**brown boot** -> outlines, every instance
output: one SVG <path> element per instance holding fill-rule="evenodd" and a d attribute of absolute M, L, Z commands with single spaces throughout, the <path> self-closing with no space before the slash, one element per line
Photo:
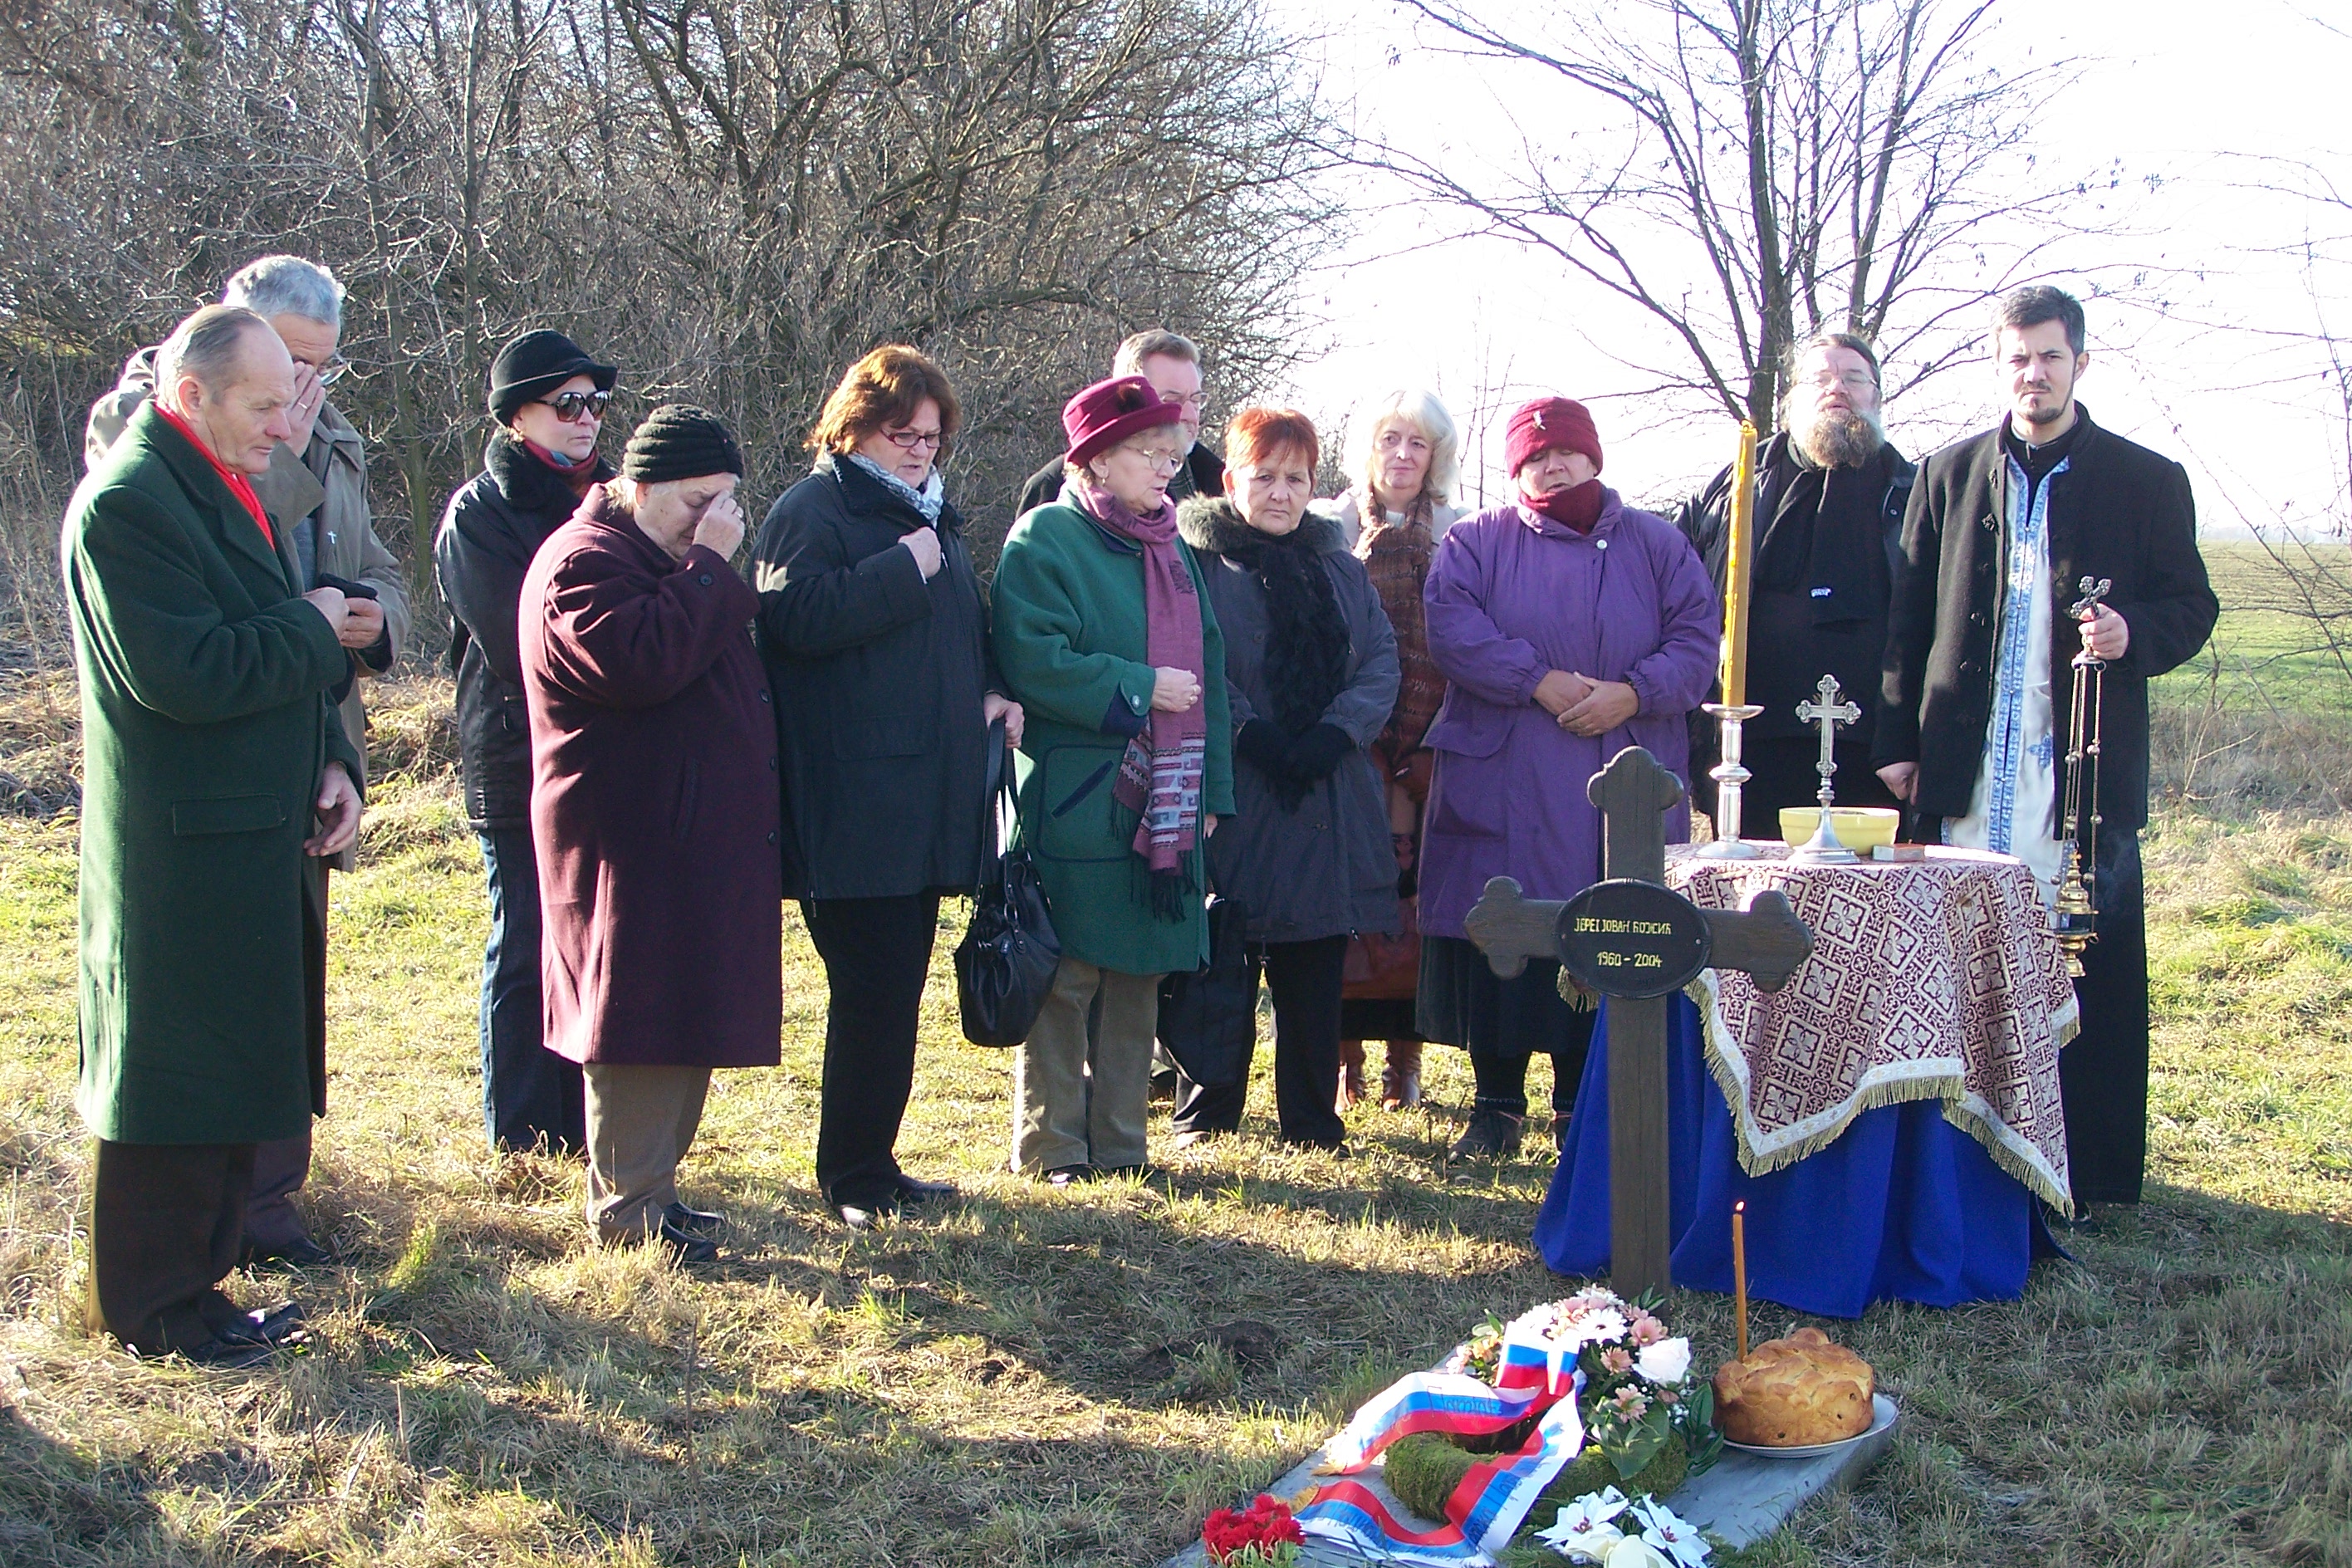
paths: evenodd
<path fill-rule="evenodd" d="M 1421 1076 L 1423 1044 L 1417 1041 L 1389 1041 L 1382 1078 L 1382 1109 L 1392 1111 L 1416 1106 L 1421 1102 Z"/>
<path fill-rule="evenodd" d="M 1342 1113 L 1366 1097 L 1364 1071 L 1366 1062 L 1363 1042 L 1342 1040 L 1339 1047 L 1340 1069 L 1336 1101 L 1337 1109 Z"/>

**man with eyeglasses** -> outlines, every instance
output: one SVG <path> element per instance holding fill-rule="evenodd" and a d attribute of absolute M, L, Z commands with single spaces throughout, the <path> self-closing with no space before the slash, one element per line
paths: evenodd
<path fill-rule="evenodd" d="M 1812 805 L 1818 797 L 1818 738 L 1795 716 L 1798 704 L 1814 696 L 1822 674 L 1832 674 L 1864 716 L 1838 738 L 1836 791 L 1841 805 L 1894 806 L 1899 804 L 1870 766 L 1894 569 L 1916 468 L 1885 438 L 1879 361 L 1867 341 L 1850 332 L 1826 331 L 1793 351 L 1780 408 L 1782 427 L 1759 451 L 1755 473 L 1755 552 L 1751 572 L 1748 700 L 1765 710 L 1744 728 L 1744 763 L 1755 776 L 1743 791 L 1743 832 L 1770 837 L 1782 807 Z M 1702 554 L 1721 594 L 1724 589 L 1732 469 L 1727 466 L 1677 514 L 1677 525 Z M 1693 712 L 1691 769 L 1695 802 L 1712 814 L 1715 786 L 1706 773 L 1719 759 L 1717 721 Z"/>
<path fill-rule="evenodd" d="M 295 255 L 270 255 L 254 261 L 229 279 L 221 303 L 249 310 L 268 322 L 293 362 L 296 395 L 287 412 L 289 439 L 278 445 L 268 470 L 251 484 L 273 526 L 274 543 L 299 593 L 331 587 L 344 594 L 349 610 L 338 636 L 349 657 L 349 674 L 330 695 L 338 705 L 345 735 L 364 765 L 366 724 L 362 679 L 389 671 L 411 626 L 401 569 L 373 529 L 362 438 L 327 397 L 349 366 L 337 353 L 345 289 L 328 269 Z M 303 1136 L 261 1143 L 257 1153 L 242 1251 L 245 1262 L 308 1267 L 330 1261 L 331 1254 L 311 1237 L 291 1200 L 308 1177 L 311 1140 Z M 85 464 L 94 470 L 121 436 L 132 414 L 153 395 L 157 348 L 145 348 L 129 360 L 116 388 L 92 406 L 86 427 Z M 355 869 L 356 846 L 320 859 L 316 894 L 323 920 L 326 868 Z"/>
<path fill-rule="evenodd" d="M 1160 328 L 1129 336 L 1116 350 L 1111 371 L 1112 377 L 1142 375 L 1165 401 L 1180 407 L 1179 430 L 1186 445 L 1183 458 L 1166 489 L 1169 499 L 1179 503 L 1193 495 L 1222 496 L 1224 465 L 1219 454 L 1200 439 L 1204 397 L 1201 349 L 1192 339 Z M 1066 470 L 1059 456 L 1027 479 L 1018 501 L 1016 517 L 1055 501 L 1061 492 Z"/>

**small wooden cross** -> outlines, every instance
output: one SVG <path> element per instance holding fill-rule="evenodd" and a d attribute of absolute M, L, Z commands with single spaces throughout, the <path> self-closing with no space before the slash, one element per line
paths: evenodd
<path fill-rule="evenodd" d="M 1835 771 L 1833 750 L 1837 725 L 1857 723 L 1863 715 L 1858 704 L 1842 700 L 1842 687 L 1833 674 L 1823 674 L 1817 686 L 1817 699 L 1800 702 L 1795 711 L 1801 722 L 1820 724 L 1820 756 L 1816 765 L 1821 783 L 1816 797 L 1825 812 L 1833 803 L 1832 777 Z"/>
<path fill-rule="evenodd" d="M 1466 931 L 1501 979 L 1517 977 L 1531 957 L 1558 957 L 1564 974 L 1610 996 L 1609 1063 L 1612 1283 L 1627 1296 L 1671 1287 L 1671 1229 L 1666 1058 L 1666 995 L 1706 967 L 1746 971 L 1764 992 L 1777 992 L 1812 952 L 1813 936 L 1780 892 L 1759 891 L 1740 911 L 1701 909 L 1664 886 L 1664 813 L 1684 798 L 1684 783 L 1641 747 L 1624 749 L 1588 784 L 1588 797 L 1605 814 L 1604 880 L 1569 900 L 1528 900 L 1513 878 L 1493 878 L 1465 920 Z"/>

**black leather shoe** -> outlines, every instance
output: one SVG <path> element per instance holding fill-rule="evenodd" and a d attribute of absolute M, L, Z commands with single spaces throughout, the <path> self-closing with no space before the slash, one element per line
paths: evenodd
<path fill-rule="evenodd" d="M 1081 1163 L 1048 1169 L 1044 1173 L 1044 1178 L 1053 1188 L 1063 1189 L 1094 1181 L 1099 1173 L 1092 1165 Z"/>
<path fill-rule="evenodd" d="M 724 1231 L 727 1222 L 724 1215 L 714 1212 L 695 1210 L 680 1202 L 672 1202 L 662 1210 L 665 1226 L 687 1235 L 706 1239 L 713 1239 Z"/>
<path fill-rule="evenodd" d="M 242 1312 L 216 1293 L 197 1303 L 198 1314 L 218 1342 L 229 1344 L 275 1345 L 294 1341 L 303 1334 L 304 1310 L 298 1302 L 282 1302 L 268 1308 Z"/>
<path fill-rule="evenodd" d="M 198 1345 L 187 1348 L 178 1352 L 187 1361 L 197 1365 L 224 1370 L 242 1369 L 258 1364 L 272 1358 L 280 1347 L 274 1343 L 227 1340 L 217 1336 Z"/>
<path fill-rule="evenodd" d="M 335 1253 L 307 1236 L 275 1243 L 261 1243 L 247 1237 L 240 1253 L 240 1266 L 247 1268 L 299 1270 L 329 1266 L 336 1261 Z"/>
<path fill-rule="evenodd" d="M 659 1226 L 652 1234 L 651 1239 L 667 1250 L 677 1263 L 692 1265 L 716 1262 L 719 1255 L 717 1245 L 706 1236 L 694 1233 L 676 1225 L 666 1211 Z"/>
<path fill-rule="evenodd" d="M 871 1205 L 844 1204 L 835 1205 L 835 1211 L 845 1226 L 854 1231 L 866 1231 L 886 1219 L 896 1217 L 900 1211 L 897 1203 L 878 1203 Z"/>
<path fill-rule="evenodd" d="M 901 1173 L 898 1179 L 897 1198 L 901 1207 L 920 1207 L 928 1205 L 951 1202 L 961 1195 L 953 1184 L 923 1181 Z"/>
<path fill-rule="evenodd" d="M 1525 1115 L 1482 1108 L 1474 1109 L 1464 1134 L 1452 1147 L 1446 1157 L 1449 1163 L 1477 1159 L 1503 1160 L 1517 1154 L 1521 1145 Z"/>

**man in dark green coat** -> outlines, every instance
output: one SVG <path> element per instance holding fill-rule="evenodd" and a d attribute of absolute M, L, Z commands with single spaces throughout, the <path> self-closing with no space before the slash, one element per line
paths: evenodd
<path fill-rule="evenodd" d="M 98 1140 L 92 1184 L 89 1320 L 143 1355 L 176 1351 L 215 1363 L 255 1360 L 295 1331 L 299 1309 L 241 1314 L 215 1288 L 236 1261 L 256 1143 L 298 1135 L 324 1104 L 324 913 L 307 857 L 335 855 L 357 839 L 362 764 L 328 696 L 347 672 L 344 595 L 331 587 L 299 595 L 252 486 L 287 437 L 295 375 L 285 346 L 256 313 L 213 305 L 180 323 L 157 356 L 157 391 L 71 500 L 59 547 L 80 679 L 85 768 L 80 875 L 80 1112 Z"/>

